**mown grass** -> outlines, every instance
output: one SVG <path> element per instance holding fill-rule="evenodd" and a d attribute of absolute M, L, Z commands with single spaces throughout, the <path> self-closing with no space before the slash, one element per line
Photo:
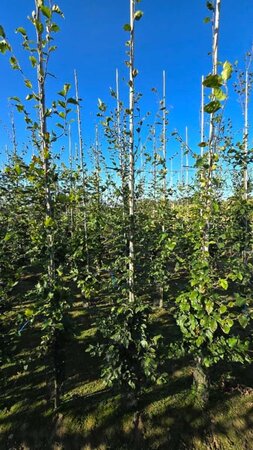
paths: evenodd
<path fill-rule="evenodd" d="M 140 401 L 140 416 L 137 428 L 134 422 L 135 412 L 127 408 L 119 393 L 106 387 L 100 377 L 100 361 L 94 359 L 85 351 L 89 344 L 96 339 L 95 319 L 98 314 L 108 314 L 108 305 L 99 305 L 86 308 L 78 298 L 73 304 L 71 314 L 76 326 L 76 336 L 69 340 L 66 351 L 66 376 L 61 406 L 57 414 L 53 412 L 49 393 L 51 380 L 50 363 L 44 356 L 37 357 L 35 350 L 39 337 L 36 331 L 26 330 L 17 341 L 15 361 L 4 366 L 1 375 L 0 450 L 64 450 L 150 449 L 191 450 L 253 450 L 253 390 L 252 367 L 243 367 L 221 364 L 212 369 L 211 376 L 212 383 L 209 407 L 204 413 L 195 406 L 191 390 L 191 369 L 187 361 L 167 361 L 163 368 L 168 374 L 168 381 L 164 384 L 151 387 L 145 391 Z M 152 320 L 154 332 L 165 336 L 165 343 L 176 338 L 178 332 L 168 311 L 155 309 Z M 6 320 L 11 321 L 21 305 L 15 305 L 6 315 Z M 31 361 L 25 371 L 22 362 L 28 355 Z"/>

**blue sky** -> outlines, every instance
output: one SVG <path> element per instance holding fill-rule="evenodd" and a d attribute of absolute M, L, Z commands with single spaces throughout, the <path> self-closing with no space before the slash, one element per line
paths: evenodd
<path fill-rule="evenodd" d="M 182 135 L 186 125 L 189 129 L 189 143 L 195 150 L 199 137 L 200 80 L 202 74 L 208 74 L 211 69 L 211 60 L 209 54 L 211 47 L 211 26 L 202 22 L 208 14 L 204 0 L 182 0 L 178 2 L 166 0 L 143 0 L 137 7 L 145 12 L 142 20 L 136 24 L 136 66 L 140 72 L 137 78 L 137 88 L 143 95 L 141 109 L 143 114 L 147 111 L 157 112 L 157 100 L 150 88 L 156 87 L 161 93 L 162 70 L 166 70 L 167 78 L 167 105 L 170 111 L 169 116 L 168 136 L 176 127 Z M 55 74 L 56 80 L 50 82 L 49 86 L 50 95 L 60 89 L 64 82 L 73 83 L 73 69 L 77 70 L 79 78 L 79 89 L 83 102 L 82 115 L 85 139 L 88 145 L 93 140 L 98 98 L 110 102 L 109 89 L 115 85 L 115 69 L 119 68 L 120 78 L 127 77 L 127 72 L 124 64 L 126 48 L 124 44 L 129 35 L 123 30 L 123 25 L 129 21 L 129 0 L 59 0 L 59 4 L 66 18 L 60 22 L 61 32 L 56 35 L 57 51 L 52 57 L 50 71 Z M 253 40 L 253 0 L 222 0 L 219 60 L 239 61 L 242 68 L 244 67 L 244 55 L 251 48 Z M 26 94 L 18 73 L 9 69 L 6 56 L 0 58 L 1 83 L 0 88 L 0 149 L 9 141 L 6 130 L 9 126 L 7 103 L 8 96 L 17 95 L 24 98 Z M 27 22 L 26 18 L 35 6 L 33 0 L 1 0 L 1 22 L 22 63 L 25 55 L 19 50 L 19 39 L 13 31 L 19 26 L 26 26 Z M 231 100 L 226 115 L 232 117 L 235 129 L 239 130 L 242 125 L 242 119 L 239 104 L 232 93 L 232 82 L 229 87 Z M 19 145 L 26 141 L 23 123 L 15 112 Z M 168 143 L 168 152 L 174 153 L 178 145 L 170 139 Z M 122 97 L 127 99 L 126 83 L 122 79 L 121 84 Z M 253 115 L 250 109 L 250 120 Z M 75 132 L 73 125 L 73 137 Z"/>

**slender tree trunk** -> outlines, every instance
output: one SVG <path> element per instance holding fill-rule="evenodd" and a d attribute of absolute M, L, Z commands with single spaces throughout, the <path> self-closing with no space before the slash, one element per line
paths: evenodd
<path fill-rule="evenodd" d="M 248 151 L 248 134 L 249 130 L 248 117 L 248 111 L 249 89 L 249 73 L 248 68 L 246 68 L 245 77 L 245 92 L 244 113 L 244 134 L 243 138 L 244 144 L 244 155 L 245 159 L 243 173 L 243 181 L 244 199 L 247 200 L 248 196 L 248 165 L 247 161 Z"/>
<path fill-rule="evenodd" d="M 37 48 L 38 58 L 37 73 L 39 101 L 38 100 L 40 126 L 41 155 L 43 163 L 44 177 L 45 195 L 46 215 L 53 220 L 53 207 L 50 178 L 50 145 L 49 134 L 47 130 L 46 109 L 46 103 L 45 82 L 46 76 L 44 64 L 44 60 L 42 38 L 42 31 L 36 26 L 37 40 Z M 47 229 L 47 238 L 49 253 L 48 272 L 49 282 L 52 286 L 55 278 L 54 246 L 53 234 L 49 226 Z M 39 1 L 35 0 L 36 16 L 37 21 L 40 22 L 40 16 Z"/>
<path fill-rule="evenodd" d="M 189 181 L 189 163 L 188 146 L 188 128 L 186 125 L 185 134 L 186 150 L 186 181 L 185 179 L 186 188 L 188 191 Z"/>
<path fill-rule="evenodd" d="M 16 137 L 16 130 L 13 111 L 11 108 L 10 112 L 11 122 L 11 138 L 13 149 L 13 154 L 15 158 L 17 156 L 17 152 L 18 148 Z"/>
<path fill-rule="evenodd" d="M 206 372 L 203 367 L 203 365 L 200 358 L 197 358 L 195 362 L 195 366 L 193 370 L 194 391 L 196 399 L 196 403 L 199 407 L 203 409 L 206 405 L 208 403 L 209 397 L 209 380 Z"/>
<path fill-rule="evenodd" d="M 183 186 L 184 183 L 184 167 L 183 169 L 184 163 L 184 147 L 182 142 L 180 152 L 180 181 Z"/>
<path fill-rule="evenodd" d="M 82 127 L 80 107 L 79 100 L 78 79 L 76 69 L 74 72 L 75 85 L 76 101 L 77 103 L 76 107 L 77 117 L 78 131 L 79 153 L 79 157 L 81 173 L 82 183 L 82 197 L 83 219 L 83 224 L 85 244 L 86 262 L 86 267 L 88 273 L 89 271 L 90 264 L 89 260 L 88 237 L 87 217 L 86 208 L 86 173 L 84 165 L 84 151 L 83 146 Z"/>
<path fill-rule="evenodd" d="M 59 330 L 56 330 L 55 333 L 52 350 L 53 361 L 54 371 L 54 378 L 53 382 L 54 384 L 53 389 L 53 393 L 54 409 L 57 410 L 60 405 L 61 393 L 62 393 L 63 381 L 65 377 L 65 346 L 63 333 Z"/>
<path fill-rule="evenodd" d="M 171 157 L 170 162 L 170 189 L 173 189 L 173 157 Z"/>
<path fill-rule="evenodd" d="M 68 130 L 68 144 L 69 156 L 70 176 L 70 191 L 72 194 L 73 188 L 73 163 L 72 146 L 71 127 L 70 123 L 69 125 Z M 73 235 L 74 227 L 74 213 L 72 204 L 70 204 L 70 230 L 71 236 Z"/>
<path fill-rule="evenodd" d="M 200 132 L 200 136 L 201 142 L 202 144 L 205 140 L 205 130 L 204 113 L 204 77 L 202 74 L 201 83 L 201 117 Z M 201 157 L 203 157 L 203 148 L 201 145 Z"/>
<path fill-rule="evenodd" d="M 153 211 L 154 217 L 156 213 L 156 209 L 157 191 L 157 161 L 156 154 L 157 150 L 156 145 L 156 132 L 155 125 L 152 130 L 152 134 L 153 138 L 152 140 L 153 146 L 153 200 L 154 204 L 153 207 Z"/>
<path fill-rule="evenodd" d="M 122 198 L 122 202 L 123 206 L 122 215 L 123 226 L 124 228 L 123 237 L 125 245 L 124 252 L 128 252 L 128 242 L 126 228 L 126 220 L 128 208 L 127 189 L 126 165 L 125 145 L 123 145 L 120 119 L 121 113 L 120 99 L 119 86 L 119 80 L 118 69 L 116 69 L 116 91 L 117 113 L 117 149 L 119 153 L 120 171 L 121 182 Z"/>
<path fill-rule="evenodd" d="M 215 117 L 213 113 L 210 115 L 209 136 L 209 167 L 207 173 L 206 193 L 207 201 L 206 207 L 209 209 L 211 208 L 211 199 L 210 199 L 212 183 L 213 171 L 213 164 L 214 156 L 217 151 L 217 139 L 215 121 Z M 212 74 L 217 76 L 218 64 L 218 48 L 219 34 L 220 18 L 220 14 L 221 0 L 216 0 L 215 6 L 213 26 L 213 32 L 212 55 Z M 203 246 L 206 257 L 209 253 L 209 238 L 210 220 L 211 219 L 207 218 L 204 229 L 204 242 Z"/>
<path fill-rule="evenodd" d="M 46 91 L 45 87 L 46 75 L 43 45 L 43 28 L 37 27 L 36 25 L 37 43 L 37 53 L 38 59 L 37 70 L 38 92 L 38 104 L 40 128 L 40 135 L 41 157 L 43 162 L 44 178 L 45 200 L 45 209 L 46 217 L 54 221 L 54 213 L 51 186 L 51 162 L 50 137 L 47 129 L 46 106 Z M 54 237 L 52 227 L 46 227 L 48 255 L 48 265 L 47 269 L 48 273 L 48 283 L 50 288 L 54 291 L 55 275 L 55 258 Z M 54 390 L 53 394 L 54 400 L 54 406 L 56 409 L 59 405 L 60 398 L 59 389 L 59 372 L 58 368 L 59 362 L 57 358 L 57 354 L 54 349 L 55 347 L 59 347 L 58 336 L 57 330 L 56 329 L 53 339 L 53 351 L 54 377 Z M 41 19 L 40 4 L 39 0 L 35 0 L 36 16 L 37 23 L 41 23 Z"/>
<path fill-rule="evenodd" d="M 134 129 L 135 96 L 134 55 L 134 24 L 135 4 L 135 0 L 130 0 L 130 33 L 129 56 L 129 268 L 128 266 L 129 272 L 129 301 L 133 302 L 135 298 L 134 280 L 135 276 L 135 259 L 134 238 L 135 222 L 134 218 L 135 210 L 135 159 L 134 150 L 135 150 Z"/>
<path fill-rule="evenodd" d="M 203 171 L 203 176 L 206 176 L 202 203 L 200 211 L 200 215 L 203 215 L 203 210 L 207 212 L 207 217 L 203 225 L 202 246 L 202 259 L 209 263 L 210 251 L 209 247 L 210 233 L 210 227 L 212 216 L 212 206 L 213 168 L 214 155 L 217 153 L 217 133 L 215 121 L 215 114 L 210 114 L 209 136 L 208 159 L 208 169 Z M 202 362 L 202 358 L 198 357 L 195 362 L 196 363 L 193 375 L 197 400 L 200 406 L 204 407 L 208 401 L 209 393 L 209 388 L 208 379 Z M 221 0 L 216 0 L 215 6 L 213 26 L 212 58 L 212 74 L 217 76 L 218 62 L 218 41 L 219 35 L 220 13 Z M 202 103 L 203 101 L 203 90 L 202 92 Z M 212 89 L 212 97 L 214 93 Z M 202 128 L 202 134 L 204 128 Z"/>
<path fill-rule="evenodd" d="M 100 177 L 101 169 L 100 160 L 101 152 L 99 142 L 98 126 L 96 124 L 95 131 L 95 166 L 96 188 L 96 198 L 97 206 L 96 204 L 97 215 L 98 221 L 97 219 L 96 229 L 98 241 L 98 249 L 97 270 L 98 274 L 100 274 L 102 266 L 103 255 L 101 235 L 101 192 Z"/>
<path fill-rule="evenodd" d="M 219 36 L 220 16 L 221 0 L 216 0 L 214 16 L 213 31 L 212 55 L 212 71 L 213 75 L 217 75 L 218 67 L 218 48 Z M 209 145 L 210 159 L 212 160 L 213 155 L 216 151 L 216 142 L 214 118 L 214 114 L 210 115 L 209 139 Z"/>
<path fill-rule="evenodd" d="M 166 75 L 164 70 L 163 72 L 163 95 L 162 108 L 163 106 L 162 115 L 162 141 L 163 163 L 163 181 L 162 194 L 163 212 L 165 212 L 167 205 L 167 158 L 166 125 Z M 160 287 L 160 294 L 159 307 L 162 308 L 164 304 L 164 284 L 162 280 Z M 165 233 L 164 215 L 163 213 L 162 224 L 162 232 Z"/>

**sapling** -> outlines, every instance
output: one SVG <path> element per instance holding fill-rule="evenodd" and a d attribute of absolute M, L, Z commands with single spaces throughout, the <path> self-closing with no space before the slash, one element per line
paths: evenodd
<path fill-rule="evenodd" d="M 135 26 L 135 10 L 136 0 L 130 0 L 130 17 L 129 30 L 130 34 L 129 45 L 129 60 L 128 64 L 129 68 L 129 139 L 128 143 L 129 147 L 129 301 L 134 302 L 135 295 L 134 294 L 135 262 L 134 243 L 134 232 L 135 224 L 134 220 L 135 208 L 135 156 L 134 154 L 135 150 L 134 127 L 135 105 L 135 79 L 137 72 L 134 66 L 134 58 L 135 42 L 134 38 Z"/>
<path fill-rule="evenodd" d="M 82 130 L 81 112 L 80 107 L 80 100 L 79 96 L 78 79 L 77 72 L 75 69 L 74 74 L 75 82 L 76 104 L 77 119 L 78 129 L 78 135 L 79 157 L 80 166 L 82 185 L 82 197 L 83 219 L 84 239 L 84 243 L 86 254 L 86 260 L 87 272 L 89 272 L 89 259 L 88 238 L 87 219 L 86 204 L 87 176 L 84 157 L 84 146 Z"/>
<path fill-rule="evenodd" d="M 228 291 L 228 279 L 221 276 L 213 263 L 214 257 L 211 253 L 210 243 L 216 243 L 217 233 L 215 226 L 220 211 L 218 161 L 218 146 L 219 140 L 216 126 L 220 119 L 216 113 L 222 106 L 221 102 L 226 99 L 225 89 L 232 72 L 231 64 L 224 62 L 220 76 L 217 70 L 220 0 L 217 0 L 215 6 L 208 2 L 209 8 L 214 12 L 213 43 L 213 72 L 205 78 L 203 83 L 205 87 L 211 89 L 211 101 L 205 106 L 204 110 L 210 117 L 209 141 L 200 145 L 208 150 L 197 158 L 196 166 L 198 170 L 197 177 L 197 190 L 192 211 L 192 232 L 193 252 L 190 263 L 189 284 L 187 290 L 179 295 L 176 301 L 178 309 L 176 313 L 176 319 L 182 334 L 182 341 L 171 347 L 180 354 L 190 354 L 194 360 L 193 375 L 196 400 L 203 408 L 206 404 L 209 396 L 208 367 L 223 359 L 240 362 L 249 361 L 248 350 L 249 341 L 241 338 L 233 327 L 242 315 L 234 310 L 237 301 L 235 297 L 231 301 L 218 290 Z"/>
<path fill-rule="evenodd" d="M 65 84 L 59 94 L 60 100 L 52 102 L 52 107 L 47 107 L 47 98 L 46 81 L 49 75 L 48 68 L 50 57 L 56 48 L 52 43 L 53 39 L 52 35 L 58 31 L 59 27 L 53 20 L 56 14 L 62 16 L 60 8 L 56 5 L 46 6 L 45 1 L 35 0 L 35 9 L 29 19 L 34 27 L 36 38 L 35 40 L 30 39 L 25 29 L 21 26 L 16 30 L 23 38 L 23 47 L 28 53 L 31 66 L 36 72 L 37 90 L 33 85 L 32 81 L 25 75 L 18 60 L 12 52 L 10 63 L 13 69 L 21 73 L 25 86 L 29 93 L 26 97 L 27 104 L 33 100 L 37 113 L 34 119 L 22 101 L 17 97 L 13 97 L 17 110 L 23 113 L 27 128 L 31 133 L 31 139 L 35 151 L 27 171 L 27 178 L 31 188 L 34 210 L 29 224 L 32 250 L 30 254 L 37 254 L 41 271 L 40 280 L 33 293 L 34 309 L 26 309 L 25 314 L 31 324 L 38 321 L 42 332 L 40 349 L 49 353 L 53 362 L 53 373 L 54 383 L 53 392 L 54 408 L 59 407 L 61 385 L 64 377 L 64 362 L 62 358 L 63 344 L 63 338 L 67 328 L 67 314 L 68 306 L 67 289 L 64 285 L 64 273 L 58 256 L 61 237 L 57 220 L 57 211 L 55 200 L 57 189 L 57 174 L 52 155 L 52 145 L 61 135 L 65 133 L 67 117 L 71 110 L 69 104 L 75 104 L 76 100 L 69 97 L 70 84 Z M 64 121 L 55 125 L 61 130 L 58 134 L 55 130 L 49 130 L 48 119 L 55 116 Z M 36 221 L 34 213 L 39 214 Z"/>

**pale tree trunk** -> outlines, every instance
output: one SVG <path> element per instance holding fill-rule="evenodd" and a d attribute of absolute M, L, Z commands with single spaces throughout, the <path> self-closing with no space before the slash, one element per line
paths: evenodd
<path fill-rule="evenodd" d="M 101 214 L 101 209 L 102 201 L 101 194 L 102 196 L 101 186 L 100 181 L 101 183 L 100 173 L 101 175 L 101 151 L 99 139 L 99 134 L 98 125 L 96 125 L 95 130 L 95 147 L 94 151 L 95 161 L 95 167 L 96 187 L 95 185 L 96 191 L 96 199 L 97 203 L 96 207 L 97 211 L 97 214 L 100 220 Z M 102 266 L 103 256 L 102 246 L 101 233 L 101 222 L 97 220 L 97 226 L 96 224 L 98 240 L 98 245 L 99 249 L 97 261 L 97 272 L 100 276 Z"/>
<path fill-rule="evenodd" d="M 46 217 L 51 219 L 53 222 L 54 216 L 51 188 L 50 145 L 50 137 L 47 130 L 46 107 L 46 92 L 45 88 L 46 72 L 45 68 L 42 31 L 39 27 L 36 26 L 37 44 L 37 53 L 38 59 L 37 70 L 38 92 L 38 105 L 40 129 L 40 150 L 43 163 L 44 179 L 45 201 L 45 207 Z M 60 382 L 59 377 L 60 371 L 59 366 L 58 353 L 54 350 L 59 346 L 57 330 L 52 341 L 52 354 L 54 370 L 54 390 L 53 394 L 54 402 L 54 408 L 57 409 L 60 402 Z M 51 227 L 46 227 L 47 243 L 47 247 L 49 252 L 47 269 L 48 273 L 48 282 L 51 289 L 54 289 L 55 273 L 54 235 Z M 41 17 L 39 4 L 39 0 L 35 0 L 35 13 L 37 22 L 41 23 Z"/>
<path fill-rule="evenodd" d="M 205 198 L 203 207 L 207 212 L 207 217 L 204 224 L 203 229 L 202 256 L 203 260 L 209 261 L 210 253 L 209 247 L 210 233 L 210 224 L 212 209 L 212 188 L 213 166 L 214 156 L 217 151 L 217 132 L 215 122 L 215 114 L 210 114 L 209 139 L 209 148 L 208 161 L 209 165 L 206 176 Z M 198 401 L 201 406 L 204 407 L 208 400 L 209 389 L 208 380 L 202 361 L 202 357 L 198 357 L 195 362 L 196 362 L 195 368 L 193 374 L 195 389 Z M 218 62 L 218 44 L 219 36 L 220 14 L 221 0 L 216 0 L 215 6 L 213 26 L 212 58 L 212 74 L 217 76 Z M 200 214 L 201 216 L 203 214 L 203 210 L 201 207 Z M 212 98 L 215 92 L 212 89 Z"/>
<path fill-rule="evenodd" d="M 210 199 L 212 183 L 212 171 L 214 156 L 217 151 L 217 142 L 216 127 L 214 121 L 215 117 L 213 112 L 210 116 L 209 133 L 209 167 L 207 175 L 207 182 L 206 186 L 207 192 L 207 209 L 211 209 Z M 212 55 L 212 74 L 217 76 L 218 66 L 218 48 L 219 36 L 220 16 L 221 0 L 216 0 L 215 6 L 213 26 L 213 32 Z M 206 255 L 208 258 L 209 252 L 209 239 L 210 219 L 208 218 L 205 225 L 204 234 L 204 243 L 203 248 Z M 212 89 L 212 96 L 214 92 Z"/>
<path fill-rule="evenodd" d="M 38 91 L 38 98 L 39 96 L 38 104 L 40 124 L 41 158 L 42 156 L 44 174 L 45 192 L 46 215 L 53 220 L 53 206 L 50 182 L 50 149 L 49 134 L 47 130 L 46 111 L 45 82 L 46 76 L 44 64 L 44 59 L 42 39 L 42 31 L 41 33 L 36 26 L 37 40 L 37 46 L 38 60 L 37 69 Z M 54 243 L 53 234 L 50 226 L 47 229 L 47 239 L 49 251 L 48 273 L 49 277 L 49 281 L 52 286 L 55 278 L 54 248 Z M 35 0 L 36 14 L 36 19 L 40 22 L 40 16 L 39 1 Z"/>
<path fill-rule="evenodd" d="M 204 143 L 205 139 L 205 129 L 204 116 L 205 118 L 204 111 L 204 77 L 202 74 L 201 81 L 201 110 L 200 131 L 200 135 L 201 143 Z M 201 145 L 201 157 L 203 157 L 203 148 Z"/>
<path fill-rule="evenodd" d="M 163 210 L 164 212 L 167 206 L 166 204 L 167 196 L 167 153 L 166 130 L 166 74 L 164 70 L 163 73 L 163 93 L 162 108 L 163 106 L 162 115 L 162 141 L 163 163 L 163 181 L 162 194 Z M 159 307 L 162 308 L 164 304 L 164 284 L 165 283 L 161 282 L 160 289 L 160 294 Z M 165 233 L 164 217 L 161 219 L 163 220 L 162 227 L 162 232 Z"/>
<path fill-rule="evenodd" d="M 10 112 L 11 124 L 11 138 L 13 149 L 13 153 L 14 157 L 16 157 L 18 152 L 17 153 L 18 147 L 16 137 L 16 130 L 13 111 L 11 108 Z"/>
<path fill-rule="evenodd" d="M 87 273 L 89 270 L 89 259 L 88 238 L 87 215 L 86 212 L 86 203 L 85 199 L 86 195 L 86 172 L 84 166 L 84 153 L 83 144 L 82 129 L 81 116 L 79 99 L 78 80 L 77 73 L 75 69 L 74 74 L 75 83 L 76 105 L 77 118 L 78 132 L 79 155 L 82 183 L 82 197 L 83 219 L 83 225 L 85 242 L 86 264 Z"/>
<path fill-rule="evenodd" d="M 203 366 L 201 359 L 198 357 L 195 362 L 195 366 L 193 369 L 193 375 L 194 385 L 193 383 L 196 405 L 203 409 L 204 409 L 209 399 L 209 381 L 208 376 Z"/>
<path fill-rule="evenodd" d="M 73 162 L 72 145 L 71 126 L 69 123 L 68 132 L 68 144 L 69 156 L 70 176 L 70 192 L 74 191 L 73 190 Z M 74 226 L 74 213 L 72 204 L 70 204 L 70 230 L 71 236 L 73 236 Z"/>
<path fill-rule="evenodd" d="M 164 70 L 163 73 L 163 105 L 162 126 L 162 146 L 163 154 L 164 166 L 163 187 L 163 198 L 164 204 L 166 201 L 167 195 L 167 151 L 166 130 L 166 74 Z"/>
<path fill-rule="evenodd" d="M 249 131 L 248 114 L 249 89 L 249 71 L 247 66 L 245 74 L 245 92 L 244 113 L 244 133 L 243 137 L 244 145 L 244 154 L 245 160 L 243 172 L 243 189 L 244 199 L 247 200 L 248 196 L 248 166 L 247 162 L 248 150 L 248 135 Z"/>
<path fill-rule="evenodd" d="M 185 184 L 188 191 L 189 179 L 189 164 L 188 147 L 188 128 L 186 125 L 185 134 L 186 150 L 186 175 Z"/>
<path fill-rule="evenodd" d="M 134 238 L 134 234 L 135 222 L 134 218 L 135 210 L 135 165 L 134 146 L 135 142 L 134 137 L 134 123 L 135 101 L 135 88 L 134 84 L 135 80 L 134 73 L 134 22 L 135 4 L 135 0 L 130 0 L 130 32 L 129 55 L 129 268 L 129 275 L 128 279 L 129 283 L 129 301 L 133 302 L 135 298 L 134 280 L 135 276 L 135 261 Z"/>
<path fill-rule="evenodd" d="M 212 73 L 213 75 L 217 75 L 218 65 L 218 50 L 219 34 L 220 16 L 221 0 L 216 0 L 214 16 L 213 31 L 212 55 Z M 212 159 L 212 155 L 216 152 L 216 138 L 215 131 L 216 133 L 214 122 L 214 114 L 211 114 L 210 117 L 209 140 L 209 145 L 210 159 Z"/>
<path fill-rule="evenodd" d="M 244 156 L 245 160 L 243 170 L 243 198 L 246 202 L 248 199 L 248 179 L 249 181 L 248 172 L 248 164 L 247 159 L 248 155 L 249 135 L 249 122 L 248 118 L 249 100 L 249 92 L 250 88 L 249 73 L 250 67 L 252 60 L 252 51 L 251 51 L 245 73 L 245 94 L 244 109 L 244 129 L 243 136 Z M 247 254 L 249 249 L 248 246 L 248 238 L 246 238 L 246 244 L 242 255 L 245 264 L 247 264 L 248 260 Z M 245 231 L 247 237 L 249 232 L 249 227 L 248 218 L 246 214 L 245 223 Z"/>
<path fill-rule="evenodd" d="M 173 157 L 171 157 L 170 162 L 170 189 L 173 189 Z"/>
<path fill-rule="evenodd" d="M 117 129 L 116 134 L 117 132 L 117 151 L 119 152 L 120 172 L 121 181 L 122 199 L 123 208 L 122 213 L 122 217 L 124 229 L 123 238 L 124 238 L 125 248 L 124 252 L 128 252 L 127 246 L 128 242 L 127 241 L 126 224 L 126 220 L 128 208 L 127 199 L 127 189 L 126 166 L 126 160 L 125 147 L 122 141 L 121 120 L 120 92 L 119 94 L 119 78 L 118 69 L 116 69 L 116 99 L 117 105 L 116 116 L 117 120 L 116 125 Z"/>
<path fill-rule="evenodd" d="M 152 129 L 152 133 L 153 155 L 153 165 L 154 163 L 153 172 L 153 198 L 154 202 L 153 209 L 153 214 L 155 218 L 156 210 L 157 191 L 157 161 L 156 154 L 157 150 L 156 145 L 156 132 L 155 125 Z"/>

